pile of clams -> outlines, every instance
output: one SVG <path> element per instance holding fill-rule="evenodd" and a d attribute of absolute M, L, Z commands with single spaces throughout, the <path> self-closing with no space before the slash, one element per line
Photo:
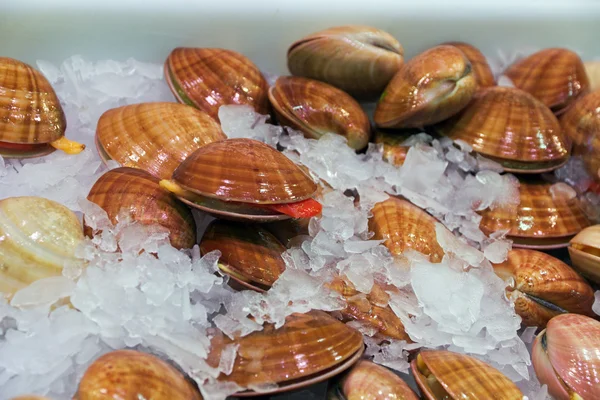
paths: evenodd
<path fill-rule="evenodd" d="M 218 110 L 222 105 L 247 105 L 279 124 L 316 139 L 330 132 L 344 137 L 349 147 L 360 153 L 371 143 L 382 145 L 385 161 L 401 166 L 410 147 L 404 141 L 422 131 L 468 143 L 475 153 L 492 160 L 517 177 L 521 186 L 519 206 L 482 210 L 480 227 L 486 235 L 505 229 L 514 246 L 505 262 L 493 266 L 497 275 L 507 281 L 506 294 L 525 325 L 540 329 L 533 348 L 533 364 L 538 377 L 556 399 L 600 399 L 600 323 L 592 310 L 595 286 L 600 284 L 600 228 L 586 213 L 577 188 L 547 179 L 573 156 L 581 157 L 595 188 L 600 184 L 600 94 L 597 64 L 584 64 L 577 54 L 565 48 L 544 49 L 514 62 L 499 76 L 494 74 L 481 50 L 465 42 L 438 43 L 407 60 L 402 45 L 390 34 L 374 27 L 356 25 L 335 27 L 312 33 L 291 44 L 286 57 L 290 75 L 280 77 L 270 86 L 258 67 L 246 56 L 228 49 L 183 47 L 172 50 L 165 61 L 163 74 L 177 102 L 140 103 L 107 110 L 98 121 L 95 139 L 96 150 L 104 162 L 115 161 L 121 166 L 104 173 L 91 188 L 87 199 L 104 209 L 113 224 L 125 218 L 166 229 L 173 247 L 187 250 L 198 243 L 202 254 L 220 250 L 219 273 L 230 277 L 228 283 L 233 289 L 267 292 L 287 267 L 282 257 L 292 237 L 308 233 L 309 220 L 322 214 L 321 195 L 327 187 L 277 149 L 254 139 L 229 139 L 221 128 Z M 412 340 L 387 302 L 397 287 L 375 284 L 369 296 L 361 296 L 346 276 L 333 276 L 326 286 L 346 299 L 346 308 L 332 315 L 318 310 L 289 316 L 282 327 L 267 325 L 263 331 L 233 338 L 215 330 L 207 363 L 216 367 L 226 346 L 239 346 L 232 372 L 216 380 L 263 390 L 238 392 L 236 396 L 252 396 L 298 389 L 330 378 L 328 399 L 522 399 L 523 393 L 499 371 L 471 356 L 440 350 L 422 350 L 411 355 L 411 371 L 419 393 L 409 387 L 397 374 L 364 358 L 363 334 L 343 322 L 356 321 L 376 331 L 375 340 Z M 10 296 L 35 281 L 61 275 L 62 265 L 75 258 L 76 245 L 95 232 L 83 218 L 83 225 L 69 209 L 42 197 L 12 197 L 0 201 L 0 291 Z M 86 147 L 65 138 L 66 120 L 59 98 L 45 77 L 31 66 L 14 59 L 0 57 L 0 156 L 17 158 L 40 157 L 58 149 L 76 155 Z M 84 372 L 74 399 L 202 399 L 198 386 L 173 366 L 148 353 L 121 349 L 101 356 Z M 438 264 L 445 255 L 436 238 L 436 218 L 406 199 L 394 196 L 375 205 L 368 225 L 374 239 L 381 240 L 395 258 L 411 248 Z M 214 219 L 198 238 L 195 213 L 206 213 Z M 543 251 L 568 248 L 572 266 Z M 375 101 L 372 122 L 363 105 Z"/>

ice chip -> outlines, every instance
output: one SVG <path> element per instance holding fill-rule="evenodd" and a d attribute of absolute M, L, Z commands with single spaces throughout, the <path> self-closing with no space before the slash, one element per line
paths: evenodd
<path fill-rule="evenodd" d="M 49 306 L 66 297 L 70 296 L 74 289 L 75 283 L 71 280 L 63 276 L 55 276 L 37 280 L 16 292 L 11 300 L 11 306 L 20 308 L 44 306 Z"/>
<path fill-rule="evenodd" d="M 600 290 L 596 290 L 598 291 L 595 291 L 595 298 L 594 302 L 592 306 L 592 311 L 593 309 L 594 313 L 600 316 Z"/>

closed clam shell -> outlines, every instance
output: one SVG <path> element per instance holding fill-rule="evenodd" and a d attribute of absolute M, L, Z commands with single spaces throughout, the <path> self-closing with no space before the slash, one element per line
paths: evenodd
<path fill-rule="evenodd" d="M 165 63 L 165 74 L 166 80 L 178 101 L 200 109 L 219 122 L 218 111 L 221 105 L 250 105 L 260 114 L 269 114 L 269 103 L 267 95 L 268 85 L 264 77 L 256 65 L 249 59 L 240 53 L 230 50 L 215 48 L 202 48 L 180 47 L 174 49 L 169 55 Z"/>
<path fill-rule="evenodd" d="M 360 25 L 334 27 L 313 33 L 293 43 L 289 49 L 287 55 L 288 68 L 292 75 L 305 77 L 326 82 L 356 97 L 363 98 L 372 98 L 381 94 L 387 84 L 403 63 L 403 49 L 400 43 L 391 35 L 386 32 L 376 28 Z"/>
<path fill-rule="evenodd" d="M 61 276 L 64 263 L 78 263 L 75 253 L 77 247 L 84 239 L 82 227 L 76 215 L 66 207 L 54 201 L 40 197 L 13 197 L 0 200 L 0 292 L 10 296 L 20 289 L 25 287 L 37 280 L 54 276 Z"/>
<path fill-rule="evenodd" d="M 600 284 L 600 225 L 594 225 L 584 229 L 575 236 L 569 243 L 568 251 L 574 268 L 588 278 L 598 284 Z"/>
<path fill-rule="evenodd" d="M 506 171 L 524 173 L 540 173 L 558 168 L 568 160 L 570 148 L 568 140 L 557 119 L 546 106 L 529 94 L 517 88 L 505 87 L 491 87 L 478 90 L 469 105 L 460 113 L 437 126 L 438 132 L 455 140 L 460 139 L 472 146 L 475 151 L 501 164 Z"/>
<path fill-rule="evenodd" d="M 330 85 L 316 80 L 301 77 L 287 76 L 278 78 L 274 85 L 269 88 L 269 97 L 280 124 L 302 131 L 306 137 L 318 139 L 323 135 L 329 133 L 334 133 L 345 137 L 350 147 L 357 150 L 363 149 L 368 143 L 370 136 L 370 120 L 358 102 L 341 90 Z"/>
<path fill-rule="evenodd" d="M 413 135 L 420 133 L 422 130 L 414 129 L 393 131 L 377 129 L 374 134 L 374 143 L 383 145 L 383 159 L 386 161 L 391 163 L 396 166 L 400 166 L 403 165 L 409 150 L 411 146 L 402 144 Z"/>
<path fill-rule="evenodd" d="M 548 385 L 549 393 L 557 400 L 586 399 L 596 399 L 600 397 L 600 322 L 588 317 L 576 314 L 563 314 L 555 317 L 550 320 L 545 330 L 536 337 L 532 351 L 532 362 L 537 376 L 541 383 Z"/>
<path fill-rule="evenodd" d="M 476 90 L 476 83 L 470 63 L 462 51 L 453 46 L 441 45 L 428 50 L 416 56 L 403 65 L 389 83 L 377 104 L 374 115 L 375 124 L 380 128 L 417 128 L 436 123 L 444 120 L 458 112 L 468 104 Z"/>
<path fill-rule="evenodd" d="M 360 360 L 350 370 L 340 383 L 340 387 L 344 400 L 418 400 L 417 396 L 403 380 L 397 375 L 386 368 L 369 361 L 364 360 Z"/>
<path fill-rule="evenodd" d="M 545 253 L 528 249 L 514 249 L 509 251 L 507 261 L 493 266 L 497 275 L 506 280 L 512 278 L 514 283 L 507 288 L 507 293 L 515 301 L 515 311 L 522 317 L 523 325 L 544 328 L 549 320 L 556 315 L 567 312 L 593 316 L 592 305 L 594 301 L 594 291 L 591 287 L 576 271 L 560 260 Z"/>
<path fill-rule="evenodd" d="M 411 369 L 418 385 L 425 398 L 431 400 L 450 399 L 457 400 L 461 399 L 468 400 L 491 399 L 502 400 L 522 400 L 523 394 L 513 382 L 493 367 L 473 357 L 466 355 L 443 350 L 422 350 L 411 363 Z"/>
<path fill-rule="evenodd" d="M 478 87 L 482 88 L 496 85 L 494 75 L 489 64 L 488 63 L 486 58 L 480 50 L 471 44 L 463 42 L 453 41 L 455 42 L 446 42 L 445 45 L 451 45 L 460 49 L 471 63 L 473 71 Z"/>
<path fill-rule="evenodd" d="M 184 375 L 171 365 L 153 355 L 133 350 L 117 350 L 108 353 L 98 358 L 88 367 L 80 381 L 74 400 L 134 399 L 173 400 L 203 400 L 198 390 Z"/>
<path fill-rule="evenodd" d="M 216 121 L 207 114 L 192 107 L 177 103 L 153 102 L 128 105 L 108 110 L 99 119 L 96 132 L 96 140 L 99 153 L 105 162 L 111 159 L 126 167 L 140 168 L 161 179 L 169 179 L 176 167 L 194 151 L 203 145 L 227 138 Z"/>
<path fill-rule="evenodd" d="M 589 91 L 589 81 L 582 61 L 578 55 L 572 51 L 562 48 L 548 48 L 537 52 L 517 61 L 507 69 L 504 73 L 513 83 L 517 87 L 533 95 L 553 111 L 558 114 L 565 111 L 575 100 L 579 96 Z"/>
<path fill-rule="evenodd" d="M 126 212 L 135 221 L 144 224 L 157 224 L 169 230 L 169 238 L 172 246 L 180 249 L 193 247 L 196 242 L 196 225 L 191 211 L 171 194 L 160 187 L 159 179 L 140 169 L 122 167 L 108 171 L 99 178 L 91 189 L 87 197 L 89 201 L 95 203 L 105 210 L 112 223 L 116 225 L 120 212 Z"/>

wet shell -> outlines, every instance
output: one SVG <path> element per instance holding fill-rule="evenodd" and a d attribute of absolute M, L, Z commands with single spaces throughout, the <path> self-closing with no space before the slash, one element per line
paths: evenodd
<path fill-rule="evenodd" d="M 258 68 L 250 59 L 239 53 L 229 50 L 214 48 L 188 48 L 180 47 L 173 50 L 169 55 L 165 64 L 165 74 L 167 82 L 179 102 L 195 107 L 205 112 L 218 121 L 218 111 L 221 105 L 250 105 L 260 114 L 269 114 L 269 103 L 267 93 L 268 85 L 264 77 Z"/>
<path fill-rule="evenodd" d="M 477 86 L 470 63 L 464 54 L 454 46 L 437 46 L 418 55 L 403 65 L 387 86 L 376 107 L 374 115 L 375 124 L 380 128 L 418 128 L 443 121 L 463 109 L 469 102 L 475 92 Z"/>
<path fill-rule="evenodd" d="M 472 146 L 475 151 L 501 164 L 506 171 L 524 173 L 540 173 L 558 168 L 568 160 L 570 147 L 566 136 L 562 131 L 558 120 L 546 106 L 524 91 L 508 87 L 490 87 L 478 91 L 469 105 L 460 113 L 437 126 L 438 132 L 455 140 L 460 139 Z"/>
<path fill-rule="evenodd" d="M 400 377 L 386 368 L 369 361 L 364 360 L 360 360 L 347 374 L 340 383 L 340 387 L 344 400 L 418 400 L 418 397 Z"/>
<path fill-rule="evenodd" d="M 280 124 L 302 131 L 306 137 L 318 139 L 325 134 L 330 133 L 338 134 L 346 138 L 350 147 L 357 150 L 363 149 L 368 143 L 370 136 L 370 120 L 358 102 L 344 92 L 328 84 L 315 80 L 299 77 L 280 77 L 269 90 L 269 97 Z"/>
<path fill-rule="evenodd" d="M 471 63 L 473 71 L 478 87 L 482 88 L 496 85 L 494 75 L 488 63 L 486 58 L 481 51 L 474 46 L 463 42 L 448 42 L 444 45 L 451 45 L 460 49 Z"/>
<path fill-rule="evenodd" d="M 570 241 L 568 249 L 571 260 L 574 268 L 588 278 L 598 284 L 600 284 L 600 225 L 596 225 L 585 228 Z"/>
<path fill-rule="evenodd" d="M 411 146 L 404 144 L 410 137 L 423 131 L 417 129 L 394 131 L 390 131 L 378 129 L 374 134 L 374 140 L 375 144 L 382 144 L 383 148 L 383 159 L 388 162 L 396 166 L 400 166 L 403 165 L 409 150 Z"/>
<path fill-rule="evenodd" d="M 76 215 L 66 207 L 56 202 L 40 197 L 13 197 L 0 200 L 0 292 L 10 296 L 20 289 L 40 279 L 61 275 L 63 265 L 68 262 L 75 263 L 80 261 L 74 255 L 76 248 L 84 239 L 82 227 Z"/>
<path fill-rule="evenodd" d="M 554 257 L 538 251 L 526 249 L 517 249 L 509 251 L 508 258 L 504 263 L 494 265 L 495 273 L 505 280 L 512 280 L 512 284 L 507 289 L 507 293 L 515 303 L 515 311 L 522 317 L 523 325 L 544 328 L 549 320 L 556 315 L 567 312 L 593 316 L 592 305 L 594 301 L 594 291 L 588 283 L 576 272 L 566 264 Z"/>
<path fill-rule="evenodd" d="M 307 217 L 302 219 L 289 219 L 281 221 L 272 222 L 264 224 L 263 227 L 269 231 L 275 238 L 287 248 L 293 243 L 293 239 L 302 235 L 309 235 L 309 230 L 308 228 L 310 221 Z"/>
<path fill-rule="evenodd" d="M 176 103 L 154 102 L 128 105 L 108 110 L 99 118 L 96 134 L 97 147 L 101 157 L 105 162 L 111 159 L 116 161 L 123 166 L 142 169 L 161 179 L 169 179 L 177 166 L 182 162 L 195 150 L 209 143 L 227 138 L 216 121 L 207 114 L 192 107 Z"/>
<path fill-rule="evenodd" d="M 179 249 L 192 248 L 196 242 L 196 225 L 191 211 L 184 205 L 177 201 L 175 197 L 159 186 L 159 180 L 148 173 L 139 169 L 121 167 L 107 172 L 99 178 L 89 192 L 87 199 L 103 208 L 107 213 L 112 223 L 116 225 L 120 213 L 125 212 L 135 221 L 145 224 L 158 224 L 167 229 L 172 246 Z"/>
<path fill-rule="evenodd" d="M 411 369 L 421 392 L 430 400 L 447 399 L 473 399 L 522 400 L 523 395 L 516 385 L 500 372 L 487 364 L 471 356 L 442 350 L 423 350 L 411 363 Z"/>
<path fill-rule="evenodd" d="M 600 87 L 600 61 L 588 61 L 584 62 L 584 66 L 589 83 L 591 92 L 597 91 Z"/>
<path fill-rule="evenodd" d="M 576 53 L 563 48 L 549 48 L 537 52 L 514 63 L 504 73 L 513 83 L 517 87 L 533 95 L 553 111 L 558 114 L 565 111 L 579 96 L 589 91 L 589 81 L 582 61 Z"/>
<path fill-rule="evenodd" d="M 373 98 L 381 94 L 385 87 L 403 63 L 403 49 L 400 43 L 391 35 L 381 30 L 366 26 L 355 25 L 329 28 L 309 35 L 292 44 L 287 53 L 288 67 L 292 75 L 301 76 L 326 82 L 354 96 L 361 98 Z"/>
<path fill-rule="evenodd" d="M 177 400 L 202 400 L 202 397 L 195 386 L 188 381 L 185 376 L 172 366 L 155 356 L 134 350 L 117 350 L 106 354 L 95 360 L 86 371 L 79 384 L 74 400 L 132 399 Z"/>

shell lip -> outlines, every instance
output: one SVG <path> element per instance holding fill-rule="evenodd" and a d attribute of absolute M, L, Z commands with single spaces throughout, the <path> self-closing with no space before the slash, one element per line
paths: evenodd
<path fill-rule="evenodd" d="M 574 255 L 578 257 L 587 259 L 592 262 L 596 262 L 600 264 L 600 256 L 595 255 L 583 250 L 579 249 L 576 247 L 574 247 L 572 243 L 568 246 L 568 250 L 571 255 L 571 259 Z"/>
<path fill-rule="evenodd" d="M 239 212 L 234 212 L 222 210 L 201 205 L 176 195 L 178 199 L 187 205 L 193 208 L 198 209 L 214 216 L 233 221 L 248 222 L 246 221 L 259 222 L 270 222 L 291 219 L 288 215 L 276 213 L 258 215 L 246 214 Z M 225 202 L 214 199 L 224 204 Z"/>
<path fill-rule="evenodd" d="M 247 288 L 263 293 L 267 292 L 270 289 L 271 285 L 266 284 L 250 277 L 250 278 L 239 272 L 238 268 L 235 268 L 229 264 L 219 262 L 218 265 L 219 270 L 241 285 Z"/>
<path fill-rule="evenodd" d="M 512 160 L 498 157 L 485 152 L 476 151 L 491 160 L 501 164 L 505 172 L 524 174 L 539 174 L 552 171 L 565 165 L 569 160 L 569 153 L 548 161 L 521 161 L 516 159 Z"/>
<path fill-rule="evenodd" d="M 48 143 L 42 143 L 35 145 L 35 149 L 23 150 L 14 149 L 2 148 L 0 141 L 0 156 L 7 159 L 18 158 L 34 158 L 44 156 L 52 153 L 57 150 Z"/>
<path fill-rule="evenodd" d="M 569 246 L 569 241 L 574 235 L 570 235 L 559 237 L 543 237 L 535 238 L 523 236 L 516 236 L 508 235 L 507 238 L 513 240 L 513 247 L 518 248 L 538 250 L 549 250 L 565 248 Z"/>
<path fill-rule="evenodd" d="M 99 156 L 105 165 L 108 165 L 108 162 L 113 160 L 108 153 L 100 141 L 98 133 L 96 133 L 95 137 L 95 141 L 97 152 Z"/>
<path fill-rule="evenodd" d="M 191 106 L 195 108 L 198 108 L 196 104 L 189 98 L 179 83 L 175 74 L 172 70 L 170 60 L 170 56 L 165 62 L 163 69 L 164 69 L 165 80 L 171 91 L 176 100 L 180 103 Z"/>

